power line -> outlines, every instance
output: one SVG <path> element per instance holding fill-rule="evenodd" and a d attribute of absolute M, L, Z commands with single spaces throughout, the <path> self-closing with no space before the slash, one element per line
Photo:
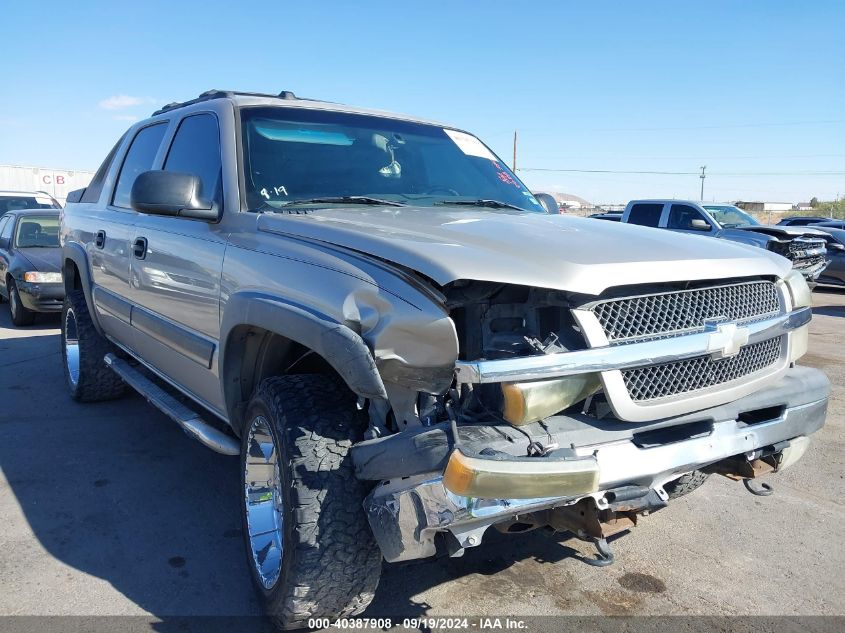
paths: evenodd
<path fill-rule="evenodd" d="M 528 172 L 550 172 L 573 173 L 597 173 L 643 175 L 676 175 L 681 176 L 700 175 L 700 172 L 669 171 L 635 170 L 607 170 L 585 169 L 520 167 L 517 171 Z M 845 176 L 845 171 L 800 171 L 796 172 L 710 172 L 709 175 L 720 176 Z"/>
<path fill-rule="evenodd" d="M 667 175 L 697 175 L 698 172 L 655 171 L 635 171 L 613 170 L 568 169 L 542 168 L 530 168 L 520 167 L 517 171 L 552 172 L 590 173 L 630 174 L 644 174 Z"/>

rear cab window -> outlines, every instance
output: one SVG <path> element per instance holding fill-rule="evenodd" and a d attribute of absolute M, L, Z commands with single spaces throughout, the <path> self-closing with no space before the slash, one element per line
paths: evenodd
<path fill-rule="evenodd" d="M 628 216 L 627 222 L 631 224 L 635 224 L 643 226 L 658 227 L 664 206 L 662 203 L 638 203 L 631 206 Z"/>
<path fill-rule="evenodd" d="M 96 203 L 99 199 L 107 176 L 115 156 L 125 136 L 124 134 L 117 142 L 106 157 L 100 166 L 80 199 L 80 203 Z"/>
<path fill-rule="evenodd" d="M 141 129 L 136 135 L 124 159 L 115 188 L 112 203 L 116 207 L 129 209 L 131 190 L 136 178 L 142 173 L 151 169 L 168 126 L 168 121 L 162 121 Z"/>

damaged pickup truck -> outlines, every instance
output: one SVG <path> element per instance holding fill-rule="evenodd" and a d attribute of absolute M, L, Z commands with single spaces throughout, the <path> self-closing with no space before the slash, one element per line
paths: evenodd
<path fill-rule="evenodd" d="M 218 452 L 240 456 L 241 505 L 248 566 L 267 613 L 283 628 L 307 626 L 310 618 L 361 613 L 375 594 L 382 563 L 446 554 L 457 556 L 482 542 L 489 528 L 515 533 L 535 528 L 569 531 L 598 545 L 598 565 L 613 560 L 605 538 L 696 487 L 712 472 L 747 482 L 799 460 L 826 416 L 829 384 L 823 373 L 795 364 L 807 349 L 811 296 L 806 282 L 787 259 L 768 251 L 649 229 L 549 215 L 513 173 L 477 137 L 445 125 L 295 97 L 212 91 L 186 103 L 171 104 L 133 126 L 116 145 L 86 190 L 71 194 L 61 228 L 66 296 L 62 322 L 62 355 L 69 391 L 80 402 L 116 398 L 132 385 L 194 438 Z"/>

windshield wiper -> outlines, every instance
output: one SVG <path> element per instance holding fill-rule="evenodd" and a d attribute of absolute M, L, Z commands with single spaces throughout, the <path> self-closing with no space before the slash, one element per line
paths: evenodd
<path fill-rule="evenodd" d="M 525 211 L 527 210 L 512 204 L 492 199 L 478 199 L 476 200 L 440 200 L 432 203 L 436 205 L 451 206 L 473 206 L 493 208 L 503 209 L 505 208 Z"/>
<path fill-rule="evenodd" d="M 335 197 L 321 197 L 287 201 L 281 206 L 288 206 L 300 204 L 311 204 L 334 203 L 353 204 L 372 205 L 395 206 L 400 207 L 405 205 L 401 203 L 393 201 L 366 196 L 339 196 Z"/>

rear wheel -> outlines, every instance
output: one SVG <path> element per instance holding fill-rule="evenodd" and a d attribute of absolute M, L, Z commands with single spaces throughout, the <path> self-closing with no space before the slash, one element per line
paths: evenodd
<path fill-rule="evenodd" d="M 11 318 L 14 325 L 19 327 L 31 325 L 35 319 L 35 312 L 28 309 L 22 304 L 19 293 L 14 280 L 9 279 L 7 286 L 9 294 Z"/>
<path fill-rule="evenodd" d="M 679 478 L 663 485 L 670 499 L 674 499 L 683 496 L 692 492 L 703 485 L 709 477 L 709 473 L 705 473 L 701 471 L 697 470 L 686 474 Z"/>
<path fill-rule="evenodd" d="M 316 374 L 268 378 L 261 383 L 249 403 L 242 440 L 241 473 L 244 498 L 242 505 L 243 530 L 250 573 L 268 615 L 283 629 L 307 627 L 310 617 L 351 617 L 363 611 L 373 598 L 381 570 L 381 554 L 371 534 L 362 505 L 367 489 L 355 478 L 348 449 L 363 436 L 353 393 L 333 378 Z"/>
<path fill-rule="evenodd" d="M 112 346 L 95 328 L 82 290 L 74 290 L 67 293 L 63 306 L 62 317 L 61 346 L 65 378 L 72 397 L 76 401 L 90 402 L 114 399 L 124 395 L 126 384 L 104 362 L 104 355 L 115 351 Z"/>

